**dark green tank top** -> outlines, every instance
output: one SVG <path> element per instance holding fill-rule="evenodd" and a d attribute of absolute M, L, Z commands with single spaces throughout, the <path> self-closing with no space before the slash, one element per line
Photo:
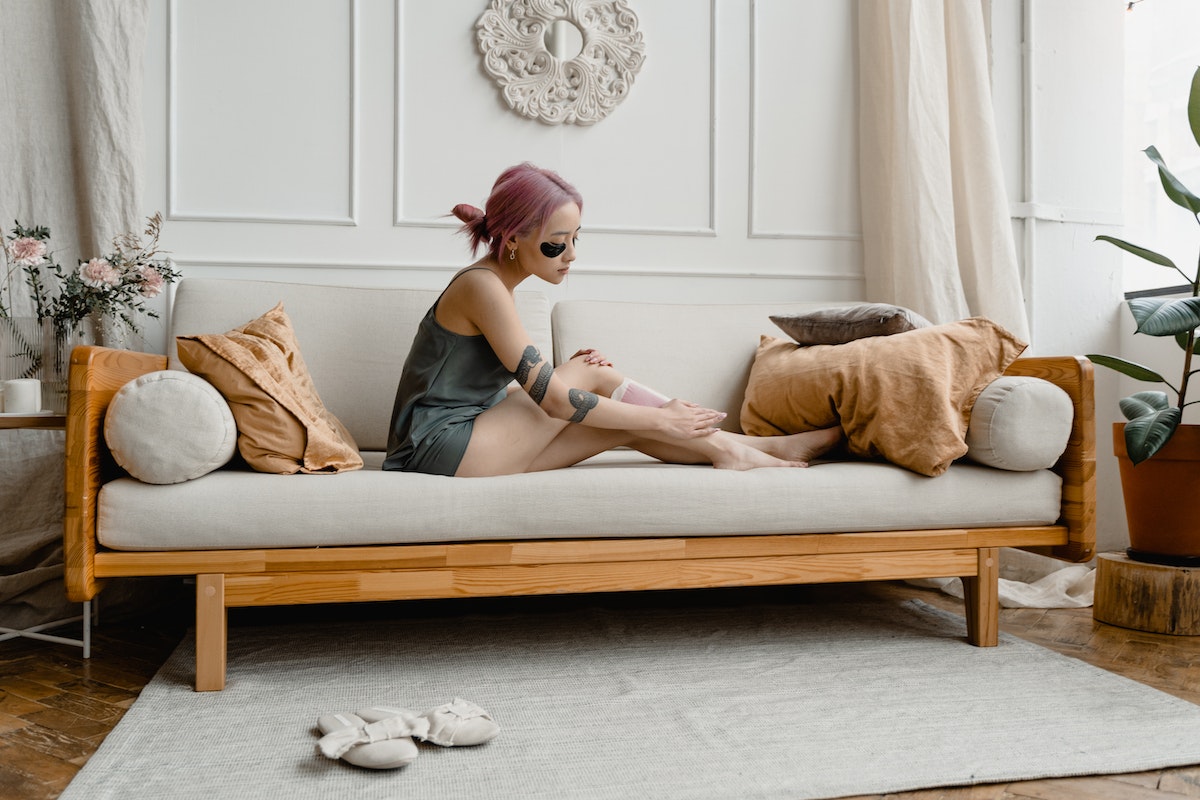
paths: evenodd
<path fill-rule="evenodd" d="M 401 374 L 393 410 L 387 456 L 383 465 L 384 470 L 399 470 L 451 475 L 455 473 L 469 441 L 475 417 L 504 398 L 513 376 L 502 364 L 483 335 L 466 336 L 447 330 L 435 320 L 440 296 L 421 321 Z"/>

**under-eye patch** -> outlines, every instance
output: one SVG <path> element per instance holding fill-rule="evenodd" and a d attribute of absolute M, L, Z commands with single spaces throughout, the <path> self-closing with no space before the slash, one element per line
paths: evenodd
<path fill-rule="evenodd" d="M 561 243 L 544 242 L 540 244 L 541 253 L 549 258 L 556 258 L 562 254 L 566 248 L 566 243 Z"/>

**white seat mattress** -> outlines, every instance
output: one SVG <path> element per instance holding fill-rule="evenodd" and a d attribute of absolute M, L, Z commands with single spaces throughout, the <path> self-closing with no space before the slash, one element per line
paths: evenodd
<path fill-rule="evenodd" d="M 706 466 L 668 466 L 631 452 L 613 451 L 572 468 L 533 474 L 483 478 L 454 478 L 368 469 L 334 475 L 275 475 L 226 469 L 180 484 L 154 487 L 126 477 L 104 485 L 99 496 L 98 540 L 106 547 L 122 550 L 193 550 L 483 541 L 487 540 L 777 534 L 1053 524 L 1059 516 L 1061 480 L 1053 471 L 1009 472 L 960 462 L 935 479 L 884 463 L 827 462 L 804 469 L 769 468 L 742 472 L 719 471 Z M 369 466 L 379 464 L 378 454 L 364 454 Z"/>

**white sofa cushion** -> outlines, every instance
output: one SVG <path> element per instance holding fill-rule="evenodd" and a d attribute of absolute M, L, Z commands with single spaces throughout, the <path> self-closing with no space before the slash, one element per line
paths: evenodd
<path fill-rule="evenodd" d="M 1070 435 L 1074 412 L 1072 400 L 1061 388 L 1045 380 L 1028 376 L 1000 376 L 983 389 L 973 407 L 965 439 L 968 447 L 967 457 L 978 463 L 1005 470 L 1024 471 L 1052 468 L 1065 449 Z"/>
<path fill-rule="evenodd" d="M 368 469 L 332 475 L 275 475 L 238 470 L 219 470 L 191 482 L 156 488 L 126 478 L 110 482 L 100 491 L 98 535 L 103 546 L 126 550 L 296 547 L 493 540 L 779 534 L 1053 524 L 1060 514 L 1061 478 L 1051 471 L 1005 472 L 965 462 L 955 463 L 944 475 L 933 479 L 884 463 L 826 462 L 806 469 L 772 468 L 733 473 L 704 466 L 666 466 L 633 451 L 612 451 L 575 467 L 532 474 L 466 479 Z"/>
<path fill-rule="evenodd" d="M 556 302 L 552 312 L 555 361 L 560 363 L 580 348 L 593 347 L 612 359 L 617 371 L 666 395 L 690 401 L 729 413 L 722 427 L 738 431 L 739 413 L 761 335 L 779 335 L 769 315 L 802 313 L 839 304 L 827 302 L 786 302 L 767 304 L 661 304 L 637 302 L 574 300 Z"/>
<path fill-rule="evenodd" d="M 177 285 L 172 312 L 168 354 L 172 368 L 182 369 L 174 345 L 176 335 L 221 334 L 257 317 L 280 301 L 284 304 L 314 385 L 324 405 L 347 429 L 362 450 L 386 450 L 394 398 L 401 370 L 420 321 L 439 295 L 439 290 L 384 288 L 359 288 L 213 278 L 186 278 Z M 517 307 L 527 331 L 542 352 L 551 352 L 550 309 L 546 295 L 533 291 L 519 291 L 515 294 Z M 447 271 L 444 283 L 454 273 Z"/>
<path fill-rule="evenodd" d="M 228 463 L 234 454 L 237 435 L 233 414 L 220 392 L 200 377 L 182 371 L 167 370 L 148 373 L 129 382 L 116 393 L 107 411 L 104 426 L 105 440 L 117 464 L 139 481 L 152 484 L 172 484 L 200 477 Z"/>

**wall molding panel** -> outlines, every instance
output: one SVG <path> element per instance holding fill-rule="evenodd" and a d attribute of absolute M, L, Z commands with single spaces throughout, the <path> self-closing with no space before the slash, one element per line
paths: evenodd
<path fill-rule="evenodd" d="M 458 20 L 463 33 L 441 43 L 440 53 L 452 48 L 455 59 L 469 59 L 469 69 L 438 70 L 437 57 L 425 55 L 436 44 L 428 42 L 429 31 L 422 30 L 420 42 L 406 26 L 406 19 L 424 12 L 422 5 L 411 0 L 393 0 L 394 14 L 394 173 L 392 191 L 392 227 L 400 228 L 454 229 L 458 221 L 443 217 L 440 205 L 426 214 L 415 208 L 413 193 L 424 198 L 437 189 L 429 170 L 415 154 L 417 143 L 428 137 L 430 94 L 444 99 L 476 135 L 462 135 L 451 129 L 444 153 L 431 156 L 455 162 L 472 173 L 472 183 L 484 197 L 447 197 L 443 203 L 447 210 L 458 202 L 482 203 L 490 186 L 483 186 L 504 167 L 525 159 L 559 170 L 577 183 L 588 177 L 587 170 L 578 171 L 568 164 L 610 160 L 608 174 L 615 179 L 640 178 L 620 152 L 628 144 L 642 145 L 647 152 L 674 154 L 667 142 L 655 141 L 664 107 L 676 106 L 697 114 L 697 102 L 703 103 L 705 148 L 692 173 L 702 170 L 708 175 L 703 188 L 704 207 L 693 224 L 626 224 L 595 218 L 593 208 L 605 206 L 585 191 L 589 209 L 588 232 L 646 237 L 717 237 L 718 205 L 718 142 L 720 123 L 717 82 L 721 49 L 718 42 L 718 0 L 709 0 L 703 12 L 694 0 L 632 4 L 647 37 L 647 63 L 628 99 L 604 120 L 592 126 L 550 126 L 522 117 L 504 106 L 493 83 L 482 69 L 473 26 L 487 2 L 469 3 L 470 17 Z M 677 20 L 682 6 L 689 17 L 702 19 L 708 28 L 702 65 L 698 53 L 691 78 L 702 76 L 709 82 L 706 92 L 684 91 L 654 73 L 676 65 L 664 65 L 671 41 L 652 25 L 658 13 Z M 635 114 L 655 113 L 658 123 L 636 125 Z M 519 154 L 499 161 L 487 151 L 492 148 Z M 668 187 L 653 186 L 666 202 L 671 201 Z M 629 140 L 628 129 L 632 120 L 637 128 L 637 136 Z M 692 140 L 701 134 L 695 125 L 688 133 Z M 619 190 L 643 193 L 639 186 Z M 406 54 L 406 48 L 417 48 L 419 55 Z M 668 103 L 655 102 L 666 91 Z M 694 35 L 686 40 L 696 47 Z M 604 153 L 601 160 L 592 152 Z"/>
<path fill-rule="evenodd" d="M 306 30 L 300 21 L 306 18 L 284 0 L 248 5 L 232 0 L 191 4 L 170 0 L 167 8 L 166 163 L 165 167 L 166 219 L 183 221 L 352 226 L 358 225 L 359 125 L 360 77 L 359 0 L 327 6 L 335 10 L 346 35 L 339 38 L 344 60 L 338 69 L 314 82 L 319 90 L 341 91 L 341 96 L 306 96 L 312 75 L 280 68 L 269 58 L 272 44 L 281 62 L 304 63 L 317 71 L 317 54 L 341 54 L 330 33 L 311 22 Z M 259 32 L 264 56 L 236 38 Z M 210 59 L 194 70 L 205 77 L 189 77 L 188 58 L 200 59 L 200 50 Z M 262 68 L 234 74 L 229 64 L 214 69 L 222 60 Z M 286 117 L 286 125 L 266 124 L 260 114 Z M 223 41 L 210 36 L 217 29 L 238 31 Z M 231 105 L 208 105 L 215 94 Z M 328 113 L 328 107 L 341 105 L 346 115 Z M 258 110 L 269 101 L 276 104 L 273 112 Z M 207 54 L 221 45 L 231 48 L 225 53 Z M 229 19 L 238 20 L 236 29 L 229 28 Z M 258 19 L 246 16 L 257 7 Z M 302 205 L 316 206 L 310 213 Z"/>
<path fill-rule="evenodd" d="M 751 238 L 844 241 L 862 241 L 858 213 L 858 179 L 856 169 L 857 109 L 843 106 L 845 97 L 857 97 L 855 49 L 843 46 L 848 36 L 856 33 L 857 23 L 851 4 L 796 4 L 788 0 L 752 0 L 750 6 L 749 167 L 747 237 Z M 806 197 L 838 198 L 833 215 L 820 203 L 804 203 Z M 807 185 L 803 179 L 828 177 L 844 181 L 840 186 L 814 180 Z M 816 35 L 820 44 L 807 48 L 804 35 Z M 767 207 L 786 209 L 766 222 Z M 851 145 L 832 148 L 828 144 L 850 138 Z M 806 24 L 789 18 L 789 14 L 803 16 Z M 787 103 L 772 102 L 782 96 L 788 99 Z M 828 76 L 842 77 L 841 82 L 828 80 Z M 797 61 L 799 52 L 808 62 Z M 791 136 L 783 143 L 781 133 Z"/>
<path fill-rule="evenodd" d="M 274 259 L 172 259 L 185 275 L 198 276 L 203 273 L 217 271 L 276 272 L 280 271 L 387 272 L 391 271 L 450 273 L 460 270 L 463 266 L 462 261 L 448 261 L 441 264 L 398 262 L 363 262 L 349 261 L 329 262 Z M 625 277 L 636 276 L 673 277 L 695 279 L 721 279 L 822 281 L 853 282 L 864 280 L 863 273 L 813 272 L 749 272 L 739 269 L 657 269 L 616 265 L 587 266 L 578 277 Z M 539 288 L 530 284 L 522 289 Z"/>

